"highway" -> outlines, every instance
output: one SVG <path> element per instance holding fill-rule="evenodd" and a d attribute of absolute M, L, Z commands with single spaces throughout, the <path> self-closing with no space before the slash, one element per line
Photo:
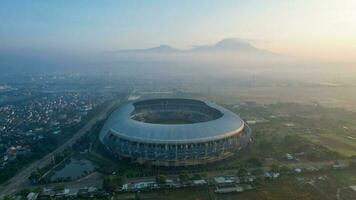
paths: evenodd
<path fill-rule="evenodd" d="M 11 194 L 15 192 L 19 188 L 24 188 L 22 187 L 29 184 L 28 178 L 33 171 L 46 165 L 51 162 L 54 155 L 62 152 L 66 149 L 71 146 L 80 138 L 84 135 L 99 121 L 106 118 L 112 109 L 116 107 L 121 103 L 127 100 L 126 96 L 123 97 L 116 99 L 110 103 L 104 108 L 95 116 L 91 119 L 77 132 L 68 140 L 52 152 L 48 154 L 42 158 L 32 163 L 9 180 L 4 183 L 0 186 L 0 200 L 7 194 Z"/>

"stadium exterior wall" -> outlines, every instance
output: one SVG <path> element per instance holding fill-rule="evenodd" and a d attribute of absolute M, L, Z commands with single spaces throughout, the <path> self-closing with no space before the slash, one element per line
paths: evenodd
<path fill-rule="evenodd" d="M 206 164 L 225 159 L 233 155 L 243 148 L 248 144 L 251 137 L 251 130 L 243 121 L 240 127 L 231 131 L 228 133 L 222 133 L 223 137 L 213 137 L 209 139 L 195 140 L 159 141 L 152 141 L 128 136 L 124 134 L 121 134 L 113 128 L 103 128 L 100 138 L 102 142 L 110 152 L 119 157 L 126 158 L 130 158 L 131 160 L 142 164 L 147 163 L 159 166 L 186 166 Z"/>

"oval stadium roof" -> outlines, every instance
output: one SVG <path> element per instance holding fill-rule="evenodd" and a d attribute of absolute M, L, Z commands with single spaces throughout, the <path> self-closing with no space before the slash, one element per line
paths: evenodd
<path fill-rule="evenodd" d="M 207 105 L 216 109 L 223 113 L 223 116 L 217 119 L 209 121 L 189 124 L 155 124 L 142 122 L 131 119 L 130 115 L 134 110 L 135 108 L 133 104 L 135 102 L 130 102 L 121 106 L 111 114 L 101 131 L 100 136 L 100 140 L 102 140 L 109 130 L 121 137 L 134 141 L 149 143 L 189 143 L 210 141 L 224 138 L 234 134 L 238 131 L 242 131 L 244 127 L 244 123 L 241 118 L 232 112 L 214 103 L 206 101 L 202 101 Z"/>

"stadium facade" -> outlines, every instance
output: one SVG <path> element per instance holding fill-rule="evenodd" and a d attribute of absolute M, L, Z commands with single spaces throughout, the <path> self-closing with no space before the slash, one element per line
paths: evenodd
<path fill-rule="evenodd" d="M 102 129 L 99 138 L 109 151 L 120 157 L 127 157 L 138 163 L 147 163 L 159 166 L 184 166 L 205 164 L 225 159 L 233 155 L 248 144 L 251 136 L 251 132 L 249 128 L 239 116 L 228 110 L 211 102 L 189 99 L 167 98 L 165 99 L 153 99 L 130 102 L 121 106 L 111 114 Z"/>

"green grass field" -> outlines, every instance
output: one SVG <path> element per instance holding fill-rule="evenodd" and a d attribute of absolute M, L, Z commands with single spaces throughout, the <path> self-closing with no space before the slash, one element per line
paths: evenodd
<path fill-rule="evenodd" d="M 314 105 L 308 105 L 288 103 L 278 103 L 267 105 L 262 105 L 250 103 L 246 105 L 241 105 L 237 108 L 231 107 L 232 110 L 241 115 L 244 119 L 249 120 L 262 119 L 266 122 L 251 125 L 255 138 L 265 138 L 278 136 L 293 135 L 301 136 L 313 143 L 324 147 L 341 155 L 348 157 L 356 155 L 356 113 L 354 112 L 341 109 L 330 108 Z"/>
<path fill-rule="evenodd" d="M 356 140 L 353 140 L 344 135 L 334 134 L 320 134 L 316 135 L 305 135 L 305 137 L 314 143 L 319 144 L 333 151 L 335 151 L 342 155 L 349 157 L 351 156 L 355 156 L 356 154 Z"/>
<path fill-rule="evenodd" d="M 333 171 L 330 173 L 335 179 L 341 183 L 345 184 L 346 185 L 356 185 L 356 170 L 354 169 L 350 169 L 352 170 L 341 170 Z"/>

